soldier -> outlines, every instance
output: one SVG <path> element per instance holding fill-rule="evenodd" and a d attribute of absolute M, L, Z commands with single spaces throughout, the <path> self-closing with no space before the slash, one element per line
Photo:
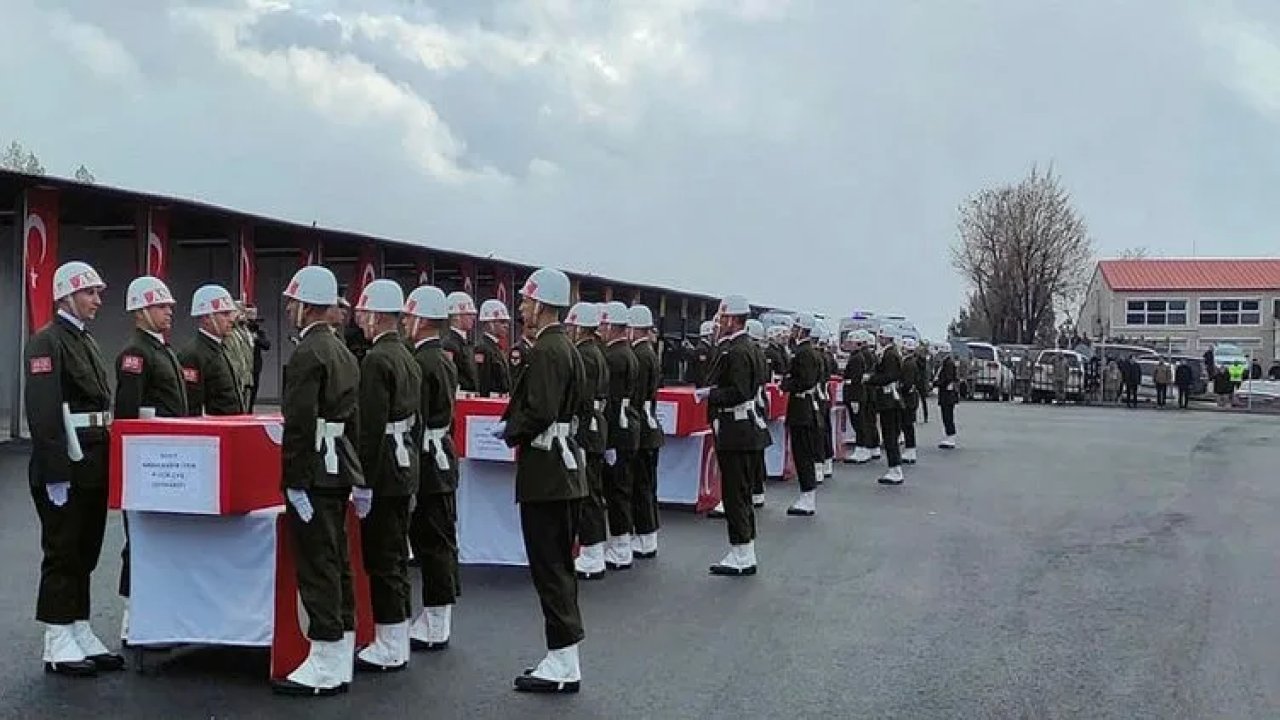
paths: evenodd
<path fill-rule="evenodd" d="M 632 500 L 634 529 L 633 552 L 635 558 L 650 559 L 657 557 L 659 520 L 657 493 L 657 467 L 659 450 L 664 443 L 664 435 L 656 414 L 657 393 L 661 383 L 660 365 L 650 335 L 653 326 L 651 310 L 645 305 L 633 305 L 628 312 L 628 324 L 633 351 L 637 360 L 637 380 L 632 397 L 632 405 L 640 410 L 639 445 L 633 460 L 633 481 Z"/>
<path fill-rule="evenodd" d="M 333 695 L 346 690 L 352 680 L 355 636 L 354 600 L 346 526 L 348 499 L 352 500 L 358 517 L 363 520 L 371 509 L 372 491 L 365 483 L 357 448 L 359 441 L 359 368 L 356 359 L 330 327 L 331 309 L 338 301 L 336 277 L 324 266 L 306 266 L 297 271 L 283 293 L 286 314 L 300 333 L 300 341 L 287 363 L 281 406 L 283 418 L 282 459 L 282 484 L 286 499 L 286 531 L 294 551 L 299 597 L 309 619 L 309 652 L 304 662 L 283 680 L 273 682 L 273 691 L 290 695 Z"/>
<path fill-rule="evenodd" d="M 495 299 L 491 299 L 483 302 L 480 308 L 479 318 L 483 332 L 478 339 L 473 357 L 477 373 L 477 392 L 485 397 L 510 394 L 510 380 L 510 368 L 507 357 L 501 348 L 501 339 L 509 336 L 510 315 L 505 304 Z"/>
<path fill-rule="evenodd" d="M 880 434 L 887 457 L 888 471 L 879 480 L 879 484 L 900 485 L 904 480 L 901 468 L 901 454 L 898 439 L 901 432 L 901 419 L 903 407 L 901 398 L 900 383 L 902 376 L 901 358 L 894 344 L 895 336 L 891 328 L 881 327 L 879 339 L 881 348 L 873 373 L 865 379 L 870 400 L 875 405 L 880 422 Z"/>
<path fill-rule="evenodd" d="M 871 412 L 867 402 L 863 377 L 872 371 L 872 366 L 868 365 L 863 349 L 867 342 L 866 331 L 856 330 L 849 333 L 850 351 L 843 373 L 843 386 L 842 391 L 845 406 L 855 433 L 855 449 L 849 461 L 855 464 L 865 464 L 873 458 L 863 414 Z"/>
<path fill-rule="evenodd" d="M 246 332 L 240 331 L 244 320 L 243 304 L 237 303 L 234 307 L 232 318 L 232 325 L 223 338 L 223 344 L 226 350 L 227 358 L 232 368 L 235 384 L 238 392 L 242 394 L 241 405 L 247 405 L 252 385 L 252 340 Z"/>
<path fill-rule="evenodd" d="M 758 400 L 766 380 L 765 367 L 744 327 L 751 308 L 744 297 L 728 296 L 720 304 L 718 354 L 712 370 L 712 386 L 695 391 L 699 400 L 706 399 L 714 413 L 713 427 L 730 547 L 728 554 L 709 570 L 712 575 L 747 576 L 756 574 L 757 566 L 755 551 L 756 526 L 751 497 L 753 484 L 763 472 L 766 424 L 760 413 Z"/>
<path fill-rule="evenodd" d="M 606 566 L 611 570 L 625 570 L 631 568 L 633 557 L 633 459 L 639 446 L 642 422 L 639 408 L 632 404 L 638 384 L 638 360 L 628 340 L 628 307 L 621 302 L 613 301 L 606 304 L 601 314 L 600 333 L 606 345 L 605 352 L 610 384 L 607 412 L 608 425 L 605 457 L 604 478 L 609 534 L 606 550 Z"/>
<path fill-rule="evenodd" d="M 456 497 L 458 474 L 456 456 L 451 436 L 454 406 L 458 380 L 456 368 L 443 349 L 442 335 L 447 332 L 448 306 L 445 294 L 435 286 L 420 286 L 409 295 L 404 307 L 405 334 L 414 348 L 414 357 L 421 371 L 418 423 L 413 433 L 421 439 L 417 501 L 409 526 L 409 539 L 420 566 L 424 609 L 410 627 L 410 643 L 413 650 L 436 651 L 447 649 L 450 640 L 452 608 L 459 592 Z"/>
<path fill-rule="evenodd" d="M 573 555 L 582 499 L 588 495 L 581 454 L 571 428 L 584 396 L 589 396 L 582 360 L 565 334 L 558 316 L 569 306 L 570 286 L 568 277 L 558 270 L 543 268 L 532 273 L 521 290 L 520 312 L 525 325 L 535 333 L 535 343 L 526 356 L 526 369 L 512 394 L 508 408 L 494 434 L 516 449 L 516 499 L 520 506 L 521 526 L 532 579 L 542 605 L 548 653 L 537 666 L 514 679 L 515 690 L 527 692 L 578 692 L 581 679 L 579 647 L 585 635 L 578 604 L 578 590 Z"/>
<path fill-rule="evenodd" d="M 53 299 L 58 309 L 53 320 L 29 338 L 26 350 L 25 410 L 32 444 L 29 471 L 30 491 L 41 526 L 40 543 L 42 553 L 35 619 L 44 625 L 43 663 L 46 672 L 72 676 L 94 676 L 97 672 L 123 669 L 124 658 L 107 650 L 89 625 L 91 575 L 99 560 L 105 529 L 108 500 L 108 431 L 111 397 L 106 366 L 96 343 L 86 330 L 86 323 L 96 318 L 105 284 L 91 266 L 74 260 L 59 267 L 53 277 Z"/>
<path fill-rule="evenodd" d="M 767 427 L 768 409 L 768 401 L 764 386 L 770 378 L 768 361 L 764 353 L 765 337 L 765 330 L 762 322 L 756 319 L 748 319 L 745 324 L 747 335 L 751 340 L 750 347 L 757 371 L 764 379 L 757 393 L 756 401 L 757 407 L 757 415 L 764 423 L 756 426 L 761 435 L 762 448 L 761 462 L 752 483 L 752 504 L 754 508 L 762 508 L 765 503 L 765 482 L 767 473 L 763 457 L 764 449 L 772 445 L 772 437 Z"/>
<path fill-rule="evenodd" d="M 522 328 L 519 336 L 515 344 L 511 349 L 508 356 L 512 388 L 518 380 L 518 376 L 523 371 L 523 359 L 532 345 L 532 339 L 527 333 L 525 328 Z"/>
<path fill-rule="evenodd" d="M 957 371 L 956 364 L 949 352 L 944 351 L 935 385 L 939 392 L 938 402 L 943 421 L 945 436 L 938 446 L 943 449 L 954 449 L 956 445 L 955 437 L 956 433 L 954 418 L 954 410 L 959 400 L 959 394 L 956 386 L 957 382 Z"/>
<path fill-rule="evenodd" d="M 800 497 L 786 510 L 789 516 L 813 516 L 816 512 L 816 491 L 821 448 L 818 388 L 823 381 L 824 360 L 812 344 L 811 334 L 814 328 L 814 318 L 805 312 L 796 316 L 793 330 L 796 346 L 787 375 L 783 380 L 782 389 L 788 393 L 788 408 L 786 422 L 791 441 L 798 482 L 800 487 Z"/>
<path fill-rule="evenodd" d="M 192 298 L 191 316 L 197 320 L 198 330 L 194 338 L 181 349 L 179 357 L 186 388 L 188 414 L 192 416 L 223 416 L 243 414 L 246 410 L 245 400 L 238 387 L 238 381 L 224 341 L 233 330 L 235 310 L 232 298 L 226 289 L 217 285 L 205 285 L 195 291 Z"/>
<path fill-rule="evenodd" d="M 821 456 L 820 467 L 816 472 L 820 484 L 824 478 L 833 476 L 834 438 L 831 423 L 831 415 L 832 401 L 829 388 L 829 380 L 840 373 L 835 357 L 829 346 L 831 335 L 829 328 L 825 323 L 817 324 L 818 335 L 815 347 L 822 359 L 823 363 L 818 391 L 820 411 L 819 418 L 822 424 L 821 433 Z"/>
<path fill-rule="evenodd" d="M 442 347 L 457 368 L 459 389 L 465 392 L 477 392 L 478 384 L 477 370 L 474 360 L 474 347 L 470 340 L 470 333 L 476 320 L 476 310 L 473 300 L 466 292 L 452 292 L 447 296 L 449 315 L 449 332 L 442 332 Z"/>
<path fill-rule="evenodd" d="M 769 362 L 769 367 L 773 381 L 777 381 L 786 375 L 790 362 L 790 358 L 787 346 L 790 331 L 785 326 L 775 325 L 767 330 L 768 344 L 766 348 L 766 356 Z"/>
<path fill-rule="evenodd" d="M 128 419 L 188 416 L 187 401 L 181 364 L 168 343 L 166 335 L 171 330 L 174 300 L 167 286 L 158 278 L 143 276 L 131 281 L 126 294 L 126 311 L 134 316 L 135 329 L 127 344 L 116 359 L 116 392 L 113 416 L 117 419 Z M 121 633 L 122 642 L 127 642 L 131 569 L 127 512 L 124 514 L 125 540 L 119 584 L 119 595 L 125 599 Z"/>
<path fill-rule="evenodd" d="M 711 321 L 701 322 L 699 333 L 699 341 L 694 349 L 689 367 L 689 382 L 696 387 L 706 387 L 711 369 L 711 365 L 716 353 L 713 337 L 715 333 L 715 323 Z"/>
<path fill-rule="evenodd" d="M 354 666 L 361 671 L 394 671 L 407 667 L 410 645 L 408 614 L 411 604 L 406 541 L 408 534 L 411 496 L 418 491 L 419 451 L 412 432 L 421 401 L 421 371 L 397 330 L 405 298 L 398 282 L 380 278 L 365 286 L 355 308 L 356 322 L 371 345 L 360 363 L 359 409 L 360 430 L 358 450 L 365 481 L 373 493 L 371 509 L 361 524 L 362 557 L 368 575 L 375 630 L 375 642 L 359 651 Z"/>
<path fill-rule="evenodd" d="M 586 474 L 589 496 L 583 501 L 578 540 L 581 549 L 574 564 L 579 580 L 602 579 L 606 571 L 605 546 L 607 531 L 603 474 L 604 457 L 607 441 L 607 425 L 606 412 L 610 389 L 608 367 L 597 330 L 600 320 L 600 306 L 590 303 L 580 302 L 571 309 L 565 321 L 583 363 L 586 380 L 586 391 L 582 393 L 578 417 L 578 442 L 586 457 Z"/>
<path fill-rule="evenodd" d="M 924 367 L 917 353 L 918 343 L 916 339 L 911 337 L 903 337 L 901 343 L 904 356 L 902 360 L 900 390 L 903 408 L 900 420 L 904 442 L 904 448 L 901 455 L 902 462 L 909 465 L 917 462 L 916 436 L 914 422 L 921 399 L 919 388 L 925 373 Z"/>

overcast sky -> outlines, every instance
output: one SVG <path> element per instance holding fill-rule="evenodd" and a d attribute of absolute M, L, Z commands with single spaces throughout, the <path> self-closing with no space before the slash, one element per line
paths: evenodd
<path fill-rule="evenodd" d="M 1019 178 L 1034 164 L 1054 164 L 1072 190 L 1103 255 L 1142 245 L 1157 255 L 1274 255 L 1280 183 L 1280 4 L 1272 0 L 1073 0 L 213 0 L 0 0 L 6 39 L 0 43 L 0 141 L 18 139 L 37 152 L 50 172 L 69 175 L 82 161 L 104 182 L 446 247 L 714 293 L 742 292 L 755 302 L 843 314 L 855 308 L 906 313 L 931 337 L 941 337 L 965 290 L 947 260 L 959 202 L 982 187 Z"/>

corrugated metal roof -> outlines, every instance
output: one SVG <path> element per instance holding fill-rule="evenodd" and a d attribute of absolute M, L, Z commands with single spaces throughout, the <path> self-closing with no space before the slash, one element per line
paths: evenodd
<path fill-rule="evenodd" d="M 1158 291 L 1167 290 L 1212 291 L 1249 290 L 1280 290 L 1280 259 L 1119 259 L 1099 261 L 1098 265 L 1104 280 L 1113 291 Z"/>

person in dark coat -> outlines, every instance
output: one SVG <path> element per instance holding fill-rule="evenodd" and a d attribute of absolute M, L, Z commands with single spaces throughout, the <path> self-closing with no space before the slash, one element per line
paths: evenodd
<path fill-rule="evenodd" d="M 197 290 L 193 296 L 191 313 L 198 323 L 197 334 L 178 352 L 188 400 L 188 415 L 227 416 L 245 413 L 244 396 L 239 390 L 233 366 L 223 340 L 233 330 L 235 307 L 230 295 L 222 286 L 206 285 Z"/>
<path fill-rule="evenodd" d="M 956 449 L 956 442 L 955 408 L 960 399 L 958 389 L 958 375 L 956 363 L 949 352 L 944 350 L 937 377 L 933 384 L 939 391 L 938 401 L 943 423 L 945 436 L 938 446 L 943 449 Z"/>
<path fill-rule="evenodd" d="M 1187 362 L 1181 361 L 1177 366 L 1175 370 L 1175 384 L 1177 388 L 1178 396 L 1178 406 L 1183 409 L 1187 408 L 1192 390 L 1193 378 L 1193 374 L 1192 369 Z"/>

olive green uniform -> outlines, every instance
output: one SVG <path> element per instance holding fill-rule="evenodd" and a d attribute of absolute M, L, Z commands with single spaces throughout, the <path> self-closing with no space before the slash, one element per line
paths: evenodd
<path fill-rule="evenodd" d="M 764 386 L 771 380 L 768 360 L 763 348 L 757 343 L 753 341 L 748 344 L 752 353 L 753 370 L 760 380 L 756 398 L 757 402 L 757 413 L 763 423 L 756 423 L 757 430 L 761 437 L 761 460 L 756 475 L 753 479 L 751 490 L 754 495 L 763 495 L 765 491 L 765 482 L 767 475 L 766 465 L 763 459 L 763 450 L 773 444 L 772 437 L 768 429 L 768 403 Z"/>
<path fill-rule="evenodd" d="M 657 420 L 656 405 L 658 390 L 661 384 L 661 370 L 659 360 L 652 343 L 647 340 L 633 342 L 633 351 L 637 360 L 637 380 L 632 397 L 632 405 L 640 410 L 641 421 L 638 448 L 633 458 L 633 471 L 632 508 L 635 534 L 643 535 L 655 532 L 659 529 L 659 518 L 657 492 L 658 453 L 665 440 L 662 428 Z"/>
<path fill-rule="evenodd" d="M 938 402 L 944 425 L 944 432 L 947 437 L 953 437 L 956 433 L 954 414 L 955 407 L 959 401 L 959 394 L 957 388 L 958 374 L 955 360 L 948 354 L 943 359 L 934 385 L 939 389 Z"/>
<path fill-rule="evenodd" d="M 458 384 L 459 389 L 465 392 L 478 392 L 477 368 L 475 362 L 475 347 L 464 333 L 451 327 L 441 331 L 441 342 L 444 351 L 457 368 Z"/>
<path fill-rule="evenodd" d="M 443 350 L 441 338 L 431 337 L 417 343 L 414 353 L 421 375 L 417 437 L 421 437 L 417 502 L 409 525 L 409 539 L 422 576 L 422 594 L 424 607 L 439 607 L 453 604 L 459 594 L 455 496 L 458 480 L 457 460 L 450 433 L 453 420 L 454 402 L 458 383 L 456 367 Z"/>
<path fill-rule="evenodd" d="M 505 415 L 504 439 L 508 446 L 518 448 L 516 467 L 516 501 L 520 504 L 521 524 L 531 575 L 542 606 L 548 650 L 556 650 L 579 643 L 585 636 L 580 615 L 573 553 L 582 499 L 589 493 L 577 441 L 568 430 L 580 406 L 582 397 L 588 394 L 583 362 L 558 323 L 541 329 L 526 357 L 526 368 L 514 389 Z"/>
<path fill-rule="evenodd" d="M 242 394 L 241 404 L 247 406 L 249 396 L 252 392 L 253 376 L 252 370 L 253 364 L 253 337 L 244 325 L 243 321 L 238 321 L 233 326 L 224 340 L 227 356 L 232 368 L 238 392 Z"/>
<path fill-rule="evenodd" d="M 819 419 L 821 423 L 821 461 L 834 458 L 834 443 L 831 420 L 832 399 L 829 392 L 829 379 L 839 374 L 837 362 L 833 354 L 827 348 L 818 350 L 823 362 L 819 386 Z"/>
<path fill-rule="evenodd" d="M 243 414 L 246 410 L 246 402 L 238 386 L 238 381 L 225 344 L 203 331 L 198 331 L 195 337 L 180 350 L 179 357 L 188 401 L 186 410 L 190 416 L 208 415 L 213 416 L 223 416 Z"/>
<path fill-rule="evenodd" d="M 902 403 L 902 412 L 900 416 L 900 425 L 906 449 L 914 449 L 916 445 L 916 438 L 914 424 L 915 417 L 921 400 L 919 393 L 920 384 L 925 375 L 922 359 L 917 355 L 911 354 L 901 360 L 901 379 L 899 386 Z"/>
<path fill-rule="evenodd" d="M 880 435 L 889 468 L 900 466 L 901 454 L 898 439 L 901 432 L 901 417 L 903 413 L 903 406 L 899 389 L 902 378 L 902 362 L 896 347 L 890 345 L 880 353 L 871 377 L 867 380 L 868 394 L 875 406 L 880 423 Z"/>
<path fill-rule="evenodd" d="M 871 449 L 872 445 L 868 445 L 869 437 L 863 421 L 863 412 L 866 405 L 865 387 L 862 376 L 872 370 L 866 364 L 865 356 L 860 348 L 850 353 L 843 372 L 843 400 L 850 423 L 854 429 L 856 446 Z"/>
<path fill-rule="evenodd" d="M 477 392 L 483 396 L 506 395 L 510 393 L 511 383 L 511 375 L 509 363 L 496 338 L 486 333 L 482 333 L 475 347 L 473 358 L 477 374 Z"/>
<path fill-rule="evenodd" d="M 722 496 L 730 544 L 741 545 L 756 539 L 756 528 L 751 496 L 754 482 L 764 473 L 764 450 L 767 445 L 767 430 L 757 401 L 761 390 L 766 381 L 766 365 L 760 361 L 762 355 L 743 331 L 721 342 L 713 369 L 708 403 L 713 412 L 713 425 L 718 463 L 720 468 Z"/>
<path fill-rule="evenodd" d="M 116 391 L 113 415 L 115 419 L 138 419 L 144 414 L 160 417 L 184 417 L 189 415 L 181 362 L 163 338 L 135 327 L 128 343 L 116 359 Z M 127 512 L 124 516 L 125 543 L 122 553 L 122 564 L 119 582 L 119 594 L 124 597 L 130 596 L 131 572 Z"/>
<path fill-rule="evenodd" d="M 809 492 L 815 490 L 817 483 L 815 464 L 820 461 L 822 452 L 820 408 L 818 394 L 819 383 L 823 381 L 824 359 L 807 337 L 798 344 L 791 359 L 789 370 L 782 384 L 782 389 L 789 394 L 786 422 L 791 440 L 794 462 L 801 492 Z"/>
<path fill-rule="evenodd" d="M 418 446 L 412 433 L 420 402 L 421 370 L 397 332 L 387 332 L 376 338 L 360 363 L 359 413 L 360 417 L 359 456 L 366 483 L 374 492 L 370 511 L 362 521 L 361 534 L 363 562 L 369 578 L 372 608 L 375 624 L 395 624 L 407 619 L 410 603 L 410 588 L 406 539 L 408 535 L 410 498 L 417 490 L 419 481 Z"/>
<path fill-rule="evenodd" d="M 708 387 L 713 363 L 717 354 L 717 348 L 706 339 L 701 339 L 694 349 L 689 367 L 689 381 L 696 387 Z"/>
<path fill-rule="evenodd" d="M 517 383 L 519 374 L 523 371 L 524 365 L 524 357 L 532 346 L 531 340 L 522 334 L 510 351 L 508 357 L 512 388 Z"/>
<path fill-rule="evenodd" d="M 633 532 L 633 459 L 639 446 L 641 430 L 641 417 L 638 409 L 632 402 L 638 383 L 638 362 L 630 344 L 624 339 L 616 339 L 605 347 L 605 355 L 609 378 L 609 397 L 606 411 L 608 422 L 607 449 L 614 451 L 613 463 L 609 464 L 607 458 L 604 470 L 604 479 L 609 535 L 616 538 Z"/>
<path fill-rule="evenodd" d="M 586 470 L 589 495 L 583 502 L 578 541 L 585 547 L 604 542 L 607 538 L 606 514 L 603 475 L 604 455 L 608 436 L 605 412 L 609 395 L 609 372 L 599 336 L 592 335 L 575 344 L 583 363 L 586 383 L 579 406 L 578 419 L 578 442 L 586 456 Z"/>
<path fill-rule="evenodd" d="M 325 323 L 316 323 L 303 330 L 301 340 L 287 363 L 281 408 L 284 421 L 282 453 L 282 488 L 306 491 L 313 509 L 312 520 L 304 522 L 291 502 L 286 504 L 287 526 L 294 550 L 299 594 L 310 622 L 307 634 L 312 641 L 340 641 L 345 631 L 354 629 L 354 598 L 346 526 L 348 499 L 353 487 L 366 485 L 356 448 L 360 439 L 359 412 L 360 370 L 355 357 Z M 325 421 L 332 439 L 316 450 L 317 421 Z M 337 472 L 330 473 L 325 458 L 336 456 Z M 340 433 L 334 423 L 342 424 Z"/>
<path fill-rule="evenodd" d="M 99 560 L 105 529 L 108 500 L 108 433 L 106 424 L 112 399 L 106 365 L 92 336 L 60 314 L 28 340 L 26 350 L 25 412 L 31 439 L 29 486 L 41 527 L 40 545 L 43 553 L 36 605 L 36 620 L 61 626 L 90 618 L 90 577 Z M 81 417 L 85 427 L 74 430 L 83 457 L 77 461 L 70 458 L 62 405 L 66 404 L 72 414 Z M 50 502 L 46 485 L 70 482 L 67 502 L 60 507 Z"/>

